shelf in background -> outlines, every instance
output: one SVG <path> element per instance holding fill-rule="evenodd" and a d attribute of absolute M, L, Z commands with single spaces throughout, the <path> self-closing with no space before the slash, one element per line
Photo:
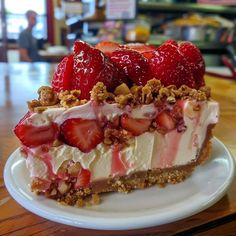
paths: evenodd
<path fill-rule="evenodd" d="M 236 6 L 232 6 L 214 5 L 207 4 L 187 3 L 169 3 L 149 2 L 141 2 L 139 1 L 138 5 L 138 9 L 141 10 L 161 11 L 172 12 L 178 11 L 181 12 L 195 11 L 205 13 L 209 13 L 228 14 L 236 14 Z"/>

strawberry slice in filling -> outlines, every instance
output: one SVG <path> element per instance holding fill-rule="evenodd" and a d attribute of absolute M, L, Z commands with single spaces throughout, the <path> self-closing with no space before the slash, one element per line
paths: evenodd
<path fill-rule="evenodd" d="M 72 146 L 79 148 L 81 151 L 86 153 L 91 151 L 93 149 L 100 143 L 102 142 L 103 138 L 103 132 L 101 128 L 96 120 L 88 120 L 77 118 L 75 119 L 69 119 L 64 122 L 61 127 L 61 133 L 63 138 L 64 138 L 66 143 Z"/>

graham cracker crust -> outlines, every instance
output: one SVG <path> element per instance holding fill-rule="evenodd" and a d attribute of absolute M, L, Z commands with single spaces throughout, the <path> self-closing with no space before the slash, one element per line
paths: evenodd
<path fill-rule="evenodd" d="M 139 189 L 143 189 L 151 186 L 156 185 L 160 187 L 165 187 L 166 184 L 175 184 L 183 181 L 191 175 L 195 168 L 199 165 L 203 163 L 209 158 L 211 151 L 211 142 L 207 141 L 211 136 L 210 128 L 208 130 L 208 134 L 206 139 L 204 143 L 204 148 L 200 152 L 199 158 L 195 161 L 183 166 L 179 166 L 171 168 L 159 169 L 155 169 L 146 171 L 142 171 L 134 173 L 129 175 L 123 176 L 119 176 L 98 181 L 92 183 L 90 187 L 83 189 L 77 190 L 73 188 L 75 179 L 71 179 L 65 182 L 66 189 L 64 189 L 62 193 L 60 186 L 55 182 L 51 184 L 49 189 L 45 191 L 40 191 L 33 188 L 34 184 L 32 182 L 32 191 L 34 191 L 40 195 L 44 195 L 49 198 L 54 199 L 63 204 L 73 206 L 82 207 L 86 205 L 91 205 L 98 204 L 102 201 L 100 197 L 101 193 L 111 192 L 115 192 L 128 193 L 134 190 Z"/>

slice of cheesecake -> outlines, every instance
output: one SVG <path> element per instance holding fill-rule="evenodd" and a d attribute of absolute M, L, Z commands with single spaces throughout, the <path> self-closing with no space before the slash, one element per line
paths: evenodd
<path fill-rule="evenodd" d="M 179 72 L 174 74 L 169 71 L 169 79 L 160 80 L 150 77 L 157 77 L 151 67 L 147 67 L 150 74 L 140 73 L 139 79 L 137 73 L 133 71 L 129 61 L 136 66 L 140 61 L 149 65 L 157 60 L 156 55 L 164 52 L 170 69 L 177 63 L 169 61 L 168 51 L 150 48 L 153 51 L 138 52 L 120 45 L 107 55 L 79 40 L 74 46 L 74 53 L 64 59 L 59 65 L 52 81 L 52 87 L 43 86 L 38 90 L 39 98 L 28 103 L 29 111 L 21 121 L 16 125 L 14 132 L 21 142 L 21 154 L 26 157 L 26 163 L 30 174 L 32 191 L 71 205 L 83 206 L 86 202 L 99 203 L 100 199 L 98 194 L 112 191 L 127 192 L 157 184 L 163 186 L 168 183 L 177 183 L 182 181 L 192 173 L 194 169 L 210 157 L 212 130 L 218 119 L 219 108 L 217 103 L 210 98 L 210 91 L 207 87 L 201 86 L 204 82 L 198 73 L 193 75 L 192 69 L 197 69 L 179 52 L 179 46 L 172 41 L 168 41 L 164 46 L 176 49 L 183 61 L 179 61 L 185 66 L 189 65 L 182 74 L 184 83 L 179 85 Z M 184 54 L 189 55 L 192 49 L 188 42 Z M 110 87 L 111 79 L 117 76 L 117 80 Z M 177 84 L 173 84 L 176 77 Z"/>

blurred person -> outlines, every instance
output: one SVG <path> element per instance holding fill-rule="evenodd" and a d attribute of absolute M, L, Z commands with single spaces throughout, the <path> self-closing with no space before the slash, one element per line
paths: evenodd
<path fill-rule="evenodd" d="M 39 54 L 38 55 L 37 39 L 32 35 L 32 31 L 37 22 L 37 14 L 35 11 L 29 10 L 26 12 L 26 16 L 28 23 L 28 24 L 27 28 L 22 31 L 19 36 L 18 43 L 20 55 L 20 61 L 31 62 L 41 61 L 41 58 Z"/>

